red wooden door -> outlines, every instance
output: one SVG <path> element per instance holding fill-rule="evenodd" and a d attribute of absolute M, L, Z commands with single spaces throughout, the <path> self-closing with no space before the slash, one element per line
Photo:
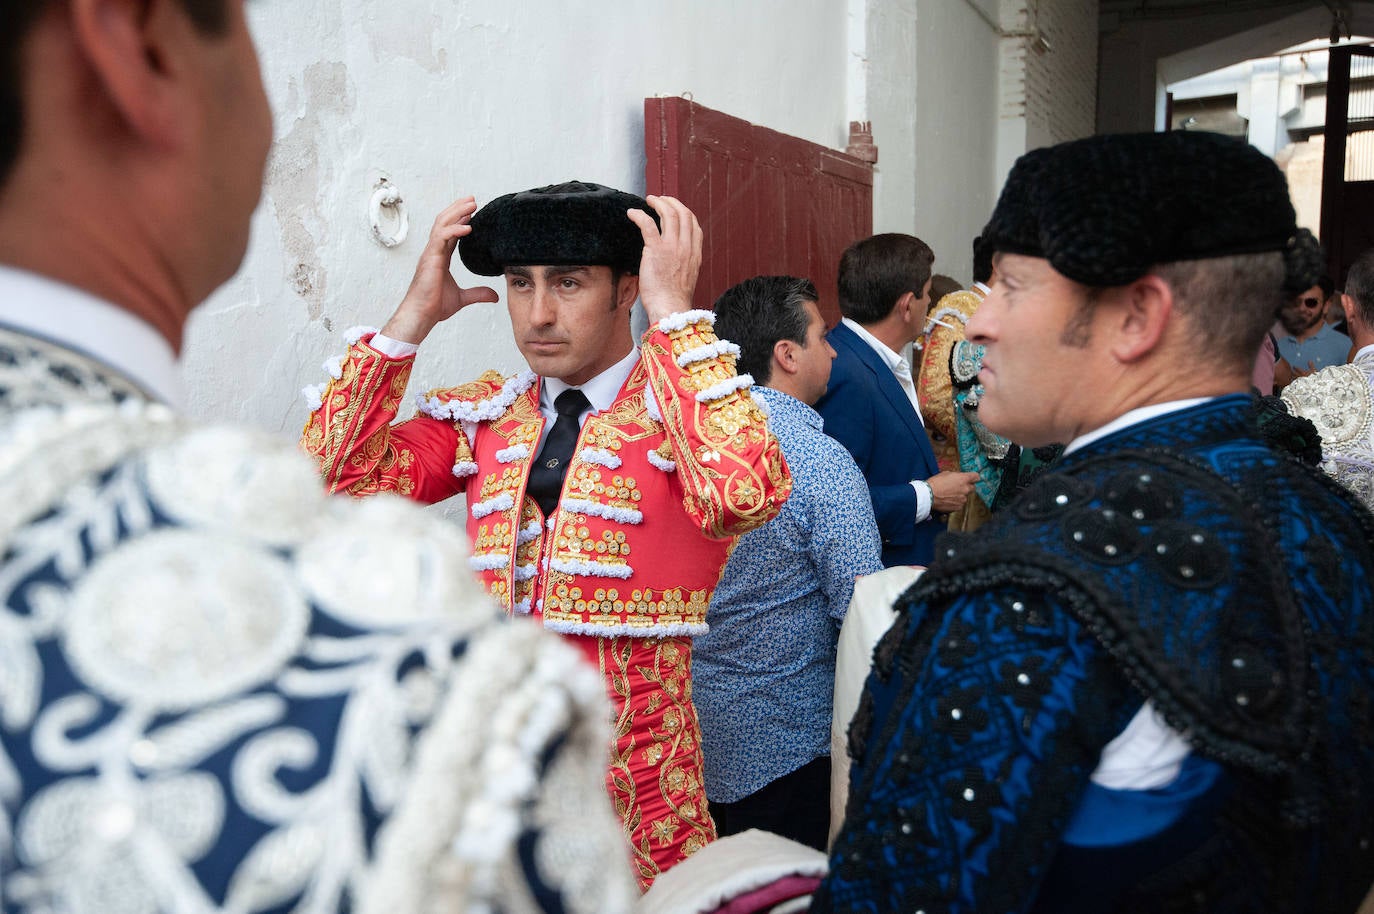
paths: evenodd
<path fill-rule="evenodd" d="M 646 192 L 677 197 L 695 212 L 704 230 L 703 264 L 694 299 L 695 307 L 710 308 L 718 295 L 736 282 L 760 274 L 789 274 L 810 278 L 818 288 L 821 312 L 832 326 L 839 318 L 836 290 L 837 263 L 847 245 L 872 233 L 872 166 L 852 156 L 715 111 L 683 98 L 645 99 Z"/>

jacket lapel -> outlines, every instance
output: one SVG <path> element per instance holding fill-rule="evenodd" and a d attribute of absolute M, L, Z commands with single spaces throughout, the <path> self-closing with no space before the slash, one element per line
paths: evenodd
<path fill-rule="evenodd" d="M 844 324 L 840 324 L 828 335 L 832 345 L 838 342 L 847 346 L 860 362 L 875 376 L 877 384 L 892 411 L 901 419 L 908 431 L 918 442 L 926 440 L 926 433 L 912 404 L 891 369 L 865 340 L 861 338 Z"/>

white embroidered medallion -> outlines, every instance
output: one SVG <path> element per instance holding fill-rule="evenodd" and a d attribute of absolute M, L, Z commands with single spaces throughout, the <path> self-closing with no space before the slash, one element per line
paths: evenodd
<path fill-rule="evenodd" d="M 265 550 L 187 530 L 159 530 L 123 547 L 116 561 L 97 561 L 76 584 L 63 631 L 72 665 L 84 680 L 107 695 L 158 710 L 179 710 L 211 702 L 270 679 L 299 647 L 309 621 L 309 608 L 286 563 Z M 215 581 L 214 589 L 203 586 L 205 581 Z"/>

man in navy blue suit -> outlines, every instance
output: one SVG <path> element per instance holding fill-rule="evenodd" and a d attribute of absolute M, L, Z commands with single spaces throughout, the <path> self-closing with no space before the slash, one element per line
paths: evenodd
<path fill-rule="evenodd" d="M 945 527 L 945 516 L 963 505 L 978 476 L 974 473 L 940 472 L 919 413 L 910 366 L 899 352 L 922 335 L 926 319 L 933 254 L 929 246 L 914 236 L 892 233 L 876 235 L 852 244 L 840 258 L 838 289 L 843 320 L 827 336 L 836 353 L 827 394 L 816 407 L 823 417 L 825 431 L 848 448 L 866 478 L 881 536 L 883 565 L 927 564 L 932 560 L 934 539 Z"/>

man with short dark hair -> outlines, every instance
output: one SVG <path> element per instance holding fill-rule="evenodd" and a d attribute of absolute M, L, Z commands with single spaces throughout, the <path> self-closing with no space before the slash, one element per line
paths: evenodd
<path fill-rule="evenodd" d="M 1290 411 L 1313 422 L 1321 436 L 1323 469 L 1353 492 L 1367 507 L 1374 511 L 1374 249 L 1361 255 L 1349 269 L 1341 302 L 1356 352 L 1350 363 L 1330 367 L 1294 381 L 1283 391 L 1282 398 Z"/>
<path fill-rule="evenodd" d="M 972 489 L 976 473 L 941 472 L 921 420 L 912 372 L 901 350 L 920 337 L 925 329 L 933 253 L 923 241 L 908 234 L 879 234 L 852 244 L 841 257 L 838 282 L 840 308 L 845 318 L 828 336 L 836 352 L 828 393 L 816 406 L 825 421 L 825 431 L 848 449 L 865 476 L 882 539 L 884 564 L 926 564 L 932 559 L 934 538 L 944 529 L 945 516 L 960 507 Z"/>
<path fill-rule="evenodd" d="M 122 911 L 424 912 L 438 910 L 629 911 L 636 893 L 613 812 L 603 793 L 606 706 L 597 676 L 572 649 L 533 627 L 511 625 L 472 581 L 461 536 L 399 501 L 359 505 L 326 498 L 308 459 L 269 437 L 229 427 L 198 427 L 176 416 L 176 357 L 189 313 L 240 265 L 271 139 L 271 121 L 242 0 L 25 0 L 0 2 L 0 478 L 0 910 L 70 914 Z M 379 599 L 370 561 L 385 554 L 387 599 Z"/>
<path fill-rule="evenodd" d="M 426 503 L 465 494 L 474 573 L 504 608 L 560 633 L 602 673 L 617 721 L 606 778 L 643 886 L 716 836 L 702 787 L 701 733 L 691 699 L 692 637 L 706 633 L 707 606 L 734 538 L 773 517 L 791 487 L 783 458 L 748 390 L 751 379 L 735 372 L 736 347 L 715 337 L 711 312 L 689 310 L 700 261 L 701 231 L 693 214 L 672 197 L 644 198 L 576 180 L 498 197 L 478 210 L 472 198 L 461 199 L 438 216 L 407 293 L 381 332 L 358 329 L 331 382 L 313 396 L 302 444 L 318 460 L 329 490 L 363 497 L 390 491 Z M 436 326 L 470 304 L 497 299 L 490 289 L 461 290 L 449 271 L 454 250 L 476 275 L 505 277 L 512 334 L 530 369 L 507 378 L 490 371 L 473 383 L 431 391 L 420 397 L 420 415 L 393 425 L 418 348 Z M 637 346 L 630 327 L 631 307 L 640 296 L 651 326 Z"/>
<path fill-rule="evenodd" d="M 853 768 L 847 814 L 812 911 L 1077 911 L 1354 912 L 1374 875 L 1374 517 L 1315 469 L 1272 451 L 1255 426 L 1248 386 L 1254 354 L 1283 297 L 1312 284 L 1321 260 L 1315 238 L 1297 229 L 1283 174 L 1248 143 L 1210 133 L 1174 133 L 1095 137 L 1029 152 L 1014 165 L 984 234 L 998 252 L 999 281 L 968 324 L 969 340 L 984 346 L 980 415 L 991 430 L 1029 446 L 1069 441 L 1062 460 L 974 534 L 942 539 L 937 560 L 898 604 L 899 618 L 881 642 L 851 733 Z"/>
<path fill-rule="evenodd" d="M 1344 364 L 1351 346 L 1351 339 L 1326 322 L 1327 304 L 1334 291 L 1334 283 L 1330 277 L 1323 275 L 1309 287 L 1288 299 L 1279 311 L 1279 324 L 1284 332 L 1276 335 L 1278 354 L 1291 369 L 1291 377 L 1301 377 L 1330 366 Z M 1289 381 L 1286 370 L 1279 386 L 1285 386 Z"/>
<path fill-rule="evenodd" d="M 702 720 L 707 795 L 722 836 L 758 827 L 824 850 L 829 816 L 829 737 L 837 635 L 848 607 L 856 576 L 882 569 L 877 529 L 862 475 L 844 447 L 823 433 L 821 419 L 812 407 L 825 391 L 835 351 L 828 345 L 812 282 L 787 275 L 750 278 L 726 291 L 715 304 L 717 330 L 740 347 L 739 367 L 754 378 L 753 394 L 768 408 L 769 426 L 786 457 L 794 491 L 775 519 L 739 539 L 713 596 L 708 614 L 709 632 L 695 644 L 695 701 Z"/>

